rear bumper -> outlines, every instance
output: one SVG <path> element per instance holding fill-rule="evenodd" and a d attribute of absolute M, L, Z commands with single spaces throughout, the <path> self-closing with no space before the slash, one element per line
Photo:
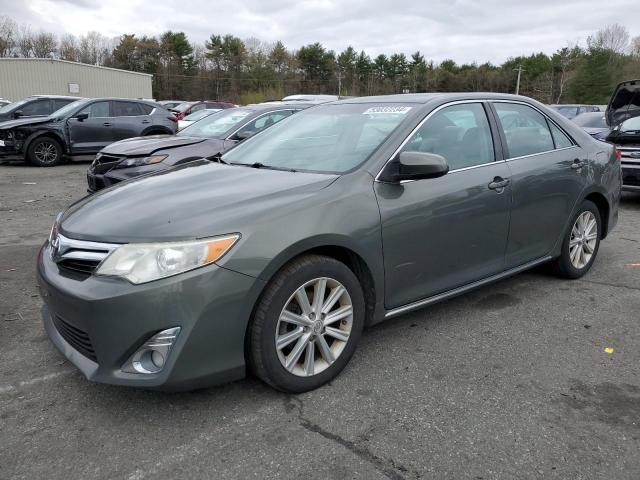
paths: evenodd
<path fill-rule="evenodd" d="M 48 245 L 39 251 L 37 272 L 38 282 L 45 305 L 42 311 L 44 327 L 52 342 L 89 380 L 103 383 L 164 390 L 185 390 L 204 387 L 242 378 L 245 373 L 244 340 L 253 305 L 265 283 L 260 280 L 213 265 L 172 277 L 136 286 L 124 280 L 93 275 L 82 279 L 66 276 L 50 258 Z M 143 343 L 158 331 L 178 326 L 182 328 L 163 370 L 156 374 L 134 374 L 121 371 L 122 366 Z M 83 342 L 93 354 L 81 353 L 78 341 Z M 61 322 L 79 335 L 66 333 L 59 326 Z"/>

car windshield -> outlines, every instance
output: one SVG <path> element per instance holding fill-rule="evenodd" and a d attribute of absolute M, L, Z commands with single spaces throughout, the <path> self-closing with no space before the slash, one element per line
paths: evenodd
<path fill-rule="evenodd" d="M 0 108 L 0 113 L 8 113 L 10 112 L 15 108 L 25 104 L 26 103 L 32 99 L 28 98 L 8 104 Z"/>
<path fill-rule="evenodd" d="M 55 111 L 52 115 L 58 118 L 62 118 L 67 116 L 86 103 L 88 100 L 84 99 L 80 99 L 70 103 Z"/>
<path fill-rule="evenodd" d="M 259 165 L 263 167 L 325 173 L 342 173 L 350 170 L 361 164 L 386 140 L 389 135 L 405 118 L 414 105 L 410 104 L 334 104 L 315 107 L 292 116 L 269 128 L 268 134 L 257 135 L 229 151 L 222 157 L 225 162 L 233 164 Z"/>
<path fill-rule="evenodd" d="M 640 131 L 640 116 L 638 117 L 634 117 L 629 119 L 622 123 L 621 130 L 626 132 L 635 131 Z"/>
<path fill-rule="evenodd" d="M 606 119 L 602 112 L 597 114 L 582 114 L 577 116 L 572 120 L 579 126 L 585 128 L 607 128 Z"/>
<path fill-rule="evenodd" d="M 183 120 L 188 121 L 196 121 L 220 110 L 221 109 L 206 109 L 204 110 L 200 110 L 189 115 L 184 118 Z"/>
<path fill-rule="evenodd" d="M 192 106 L 198 102 L 183 102 L 185 103 L 181 103 L 171 109 L 181 113 L 186 111 Z"/>
<path fill-rule="evenodd" d="M 239 126 L 240 122 L 255 111 L 249 109 L 226 109 L 202 119 L 188 126 L 177 134 L 181 136 L 207 138 L 219 138 L 228 131 L 236 126 Z"/>

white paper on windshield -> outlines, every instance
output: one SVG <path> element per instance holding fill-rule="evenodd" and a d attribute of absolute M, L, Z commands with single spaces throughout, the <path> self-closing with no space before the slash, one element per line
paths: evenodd
<path fill-rule="evenodd" d="M 405 114 L 410 111 L 413 107 L 403 106 L 375 106 L 377 107 L 372 107 L 363 112 L 363 114 Z"/>

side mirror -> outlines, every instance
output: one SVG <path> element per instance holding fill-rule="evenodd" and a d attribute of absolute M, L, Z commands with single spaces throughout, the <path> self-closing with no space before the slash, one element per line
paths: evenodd
<path fill-rule="evenodd" d="M 392 183 L 398 183 L 405 180 L 417 180 L 435 178 L 443 176 L 447 174 L 449 170 L 448 164 L 445 158 L 439 155 L 433 153 L 415 152 L 403 152 L 393 161 L 389 164 L 381 176 L 381 180 Z"/>
<path fill-rule="evenodd" d="M 22 110 L 18 110 L 13 113 L 14 118 L 16 118 L 16 119 L 21 117 L 25 115 L 24 114 Z"/>
<path fill-rule="evenodd" d="M 233 139 L 239 141 L 245 140 L 246 139 L 253 135 L 252 134 L 250 131 L 245 131 L 238 131 L 235 135 L 234 133 Z"/>
<path fill-rule="evenodd" d="M 87 113 L 80 113 L 76 115 L 75 116 L 74 118 L 81 122 L 89 118 L 89 114 Z"/>

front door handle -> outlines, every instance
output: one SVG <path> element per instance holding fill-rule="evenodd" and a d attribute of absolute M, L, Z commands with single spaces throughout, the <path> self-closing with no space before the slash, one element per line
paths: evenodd
<path fill-rule="evenodd" d="M 579 159 L 575 159 L 571 165 L 571 168 L 575 170 L 578 170 L 585 166 L 586 166 L 587 161 L 582 161 Z"/>
<path fill-rule="evenodd" d="M 498 191 L 498 193 L 501 193 L 504 189 L 505 187 L 509 185 L 510 181 L 509 179 L 505 179 L 501 177 L 498 176 L 494 178 L 492 182 L 487 185 L 489 189 Z"/>
<path fill-rule="evenodd" d="M 147 124 L 151 123 L 151 121 L 147 119 L 146 119 L 142 121 L 143 124 Z"/>
<path fill-rule="evenodd" d="M 108 127 L 112 126 L 112 123 L 108 122 L 104 122 L 103 125 L 103 126 Z"/>

